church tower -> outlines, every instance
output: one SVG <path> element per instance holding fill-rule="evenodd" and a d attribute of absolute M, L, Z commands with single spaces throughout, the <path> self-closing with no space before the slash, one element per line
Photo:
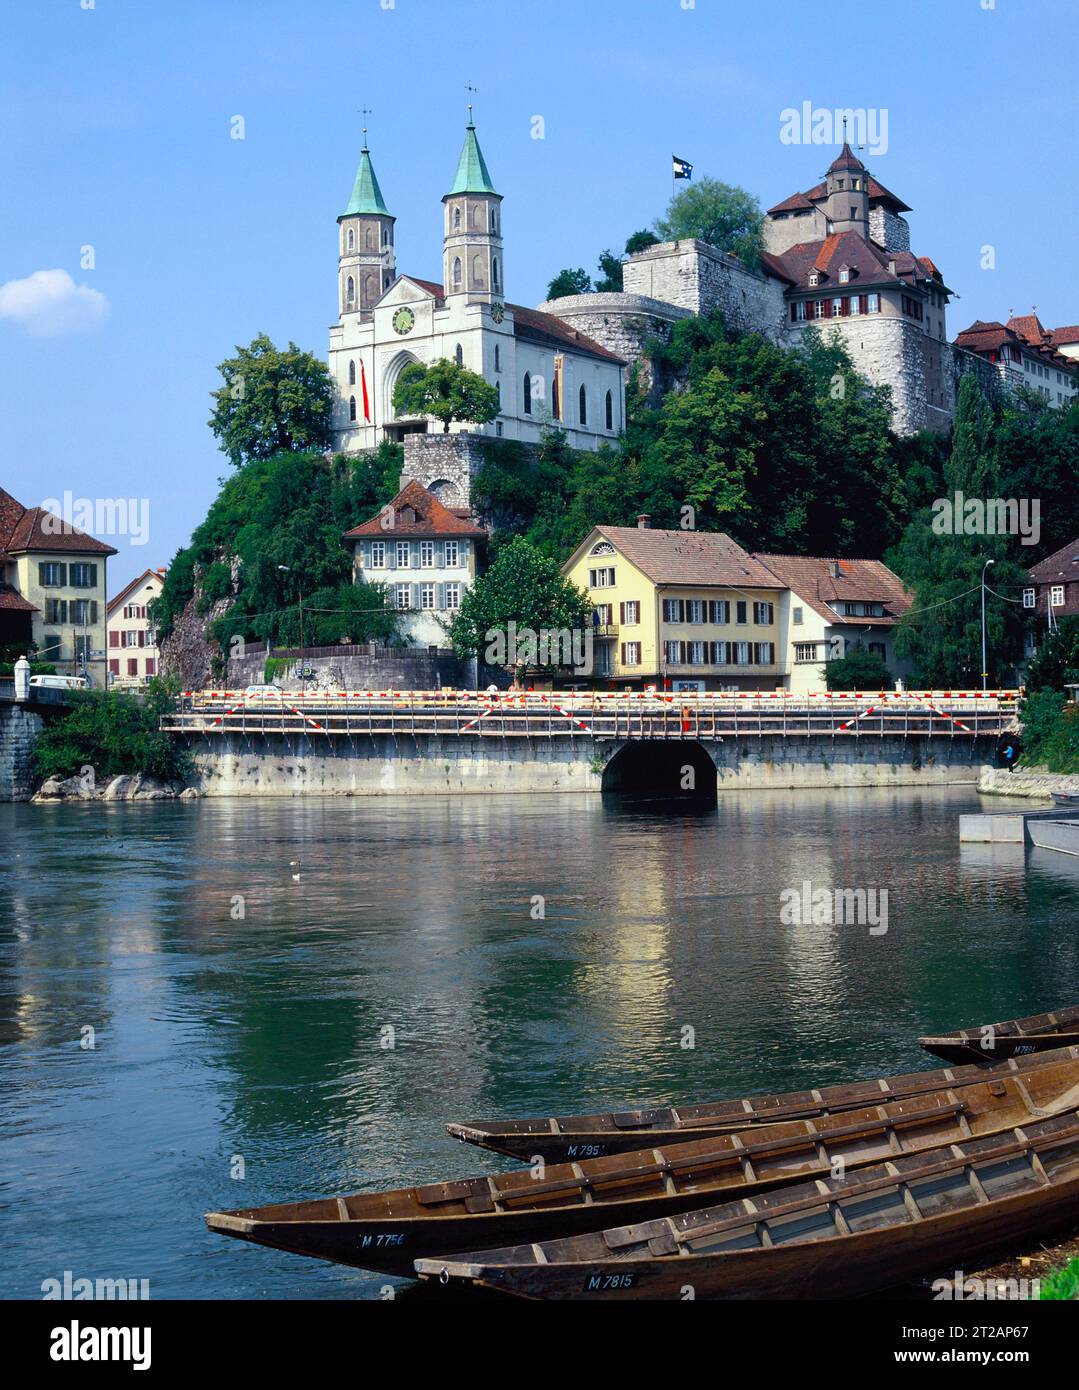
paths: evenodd
<path fill-rule="evenodd" d="M 468 126 L 453 185 L 444 198 L 444 285 L 446 297 L 464 296 L 467 302 L 494 302 L 503 298 L 504 275 L 501 230 L 501 196 L 495 191 L 477 138 L 470 104 Z"/>
<path fill-rule="evenodd" d="M 387 209 L 373 168 L 367 144 L 367 131 L 364 127 L 364 142 L 348 208 L 338 219 L 339 231 L 339 306 L 341 315 L 359 314 L 361 319 L 370 319 L 375 304 L 395 278 L 394 219 Z"/>
<path fill-rule="evenodd" d="M 826 175 L 826 197 L 822 205 L 826 216 L 828 234 L 854 231 L 865 240 L 869 240 L 869 209 L 868 176 L 865 167 L 845 139 L 841 152 L 829 168 Z"/>

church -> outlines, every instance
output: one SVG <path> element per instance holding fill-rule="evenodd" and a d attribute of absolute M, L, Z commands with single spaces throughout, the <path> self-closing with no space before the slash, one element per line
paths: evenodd
<path fill-rule="evenodd" d="M 506 301 L 501 196 L 495 189 L 477 137 L 471 106 L 463 147 L 449 191 L 443 196 L 443 262 L 440 282 L 397 272 L 394 224 L 373 168 L 366 132 L 350 200 L 339 219 L 339 321 L 330 328 L 329 366 L 338 394 L 334 427 L 336 449 L 349 454 L 375 447 L 383 440 L 400 441 L 407 435 L 443 429 L 436 420 L 399 414 L 392 403 L 395 385 L 408 363 L 451 359 L 483 377 L 498 390 L 500 414 L 488 424 L 456 423 L 450 429 L 535 443 L 552 424 L 565 431 L 570 447 L 593 450 L 603 441 L 614 441 L 624 428 L 626 359 L 556 316 Z"/>

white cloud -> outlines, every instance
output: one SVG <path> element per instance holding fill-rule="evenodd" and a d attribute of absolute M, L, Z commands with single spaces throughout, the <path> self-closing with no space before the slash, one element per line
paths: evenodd
<path fill-rule="evenodd" d="M 35 271 L 24 279 L 11 280 L 0 286 L 0 319 L 7 319 L 20 325 L 34 336 L 59 336 L 93 329 L 103 322 L 109 311 L 109 302 L 104 294 L 85 285 L 77 285 L 68 272 L 61 269 Z"/>

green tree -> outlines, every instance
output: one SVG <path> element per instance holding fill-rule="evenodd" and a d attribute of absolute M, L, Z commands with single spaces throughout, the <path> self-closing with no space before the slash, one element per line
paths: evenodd
<path fill-rule="evenodd" d="M 659 238 L 650 230 L 644 229 L 632 234 L 627 240 L 625 246 L 625 255 L 630 256 L 653 245 L 659 244 Z"/>
<path fill-rule="evenodd" d="M 184 780 L 194 767 L 189 754 L 158 728 L 162 718 L 175 707 L 176 686 L 158 679 L 150 682 L 143 698 L 116 691 L 76 691 L 68 712 L 44 728 L 34 748 L 35 770 L 40 778 L 73 776 L 89 764 L 100 779 L 140 773 L 166 781 Z"/>
<path fill-rule="evenodd" d="M 1067 684 L 1079 683 L 1079 616 L 1068 615 L 1059 619 L 1059 625 L 1045 637 L 1028 666 L 1027 685 L 1031 691 L 1047 690 L 1063 692 Z"/>
<path fill-rule="evenodd" d="M 448 433 L 451 422 L 485 423 L 495 418 L 500 409 L 497 389 L 479 375 L 448 359 L 439 359 L 428 366 L 412 362 L 402 370 L 394 389 L 393 404 L 397 413 L 412 415 L 431 415 L 442 421 L 444 432 Z"/>
<path fill-rule="evenodd" d="M 759 262 L 764 215 L 757 199 L 746 190 L 705 176 L 697 182 L 689 184 L 672 197 L 665 216 L 656 220 L 655 229 L 663 241 L 697 238 L 720 250 L 733 253 L 748 264 L 756 266 Z"/>
<path fill-rule="evenodd" d="M 525 630 L 538 634 L 542 630 L 579 630 L 588 625 L 591 607 L 588 597 L 561 574 L 558 563 L 522 538 L 516 538 L 501 549 L 488 571 L 467 591 L 451 626 L 450 635 L 456 649 L 463 654 L 482 652 L 499 635 L 508 640 L 509 623 L 514 623 L 518 632 Z"/>
<path fill-rule="evenodd" d="M 882 658 L 859 645 L 849 650 L 844 657 L 827 661 L 823 669 L 827 689 L 833 691 L 882 691 L 891 688 L 893 680 Z"/>
<path fill-rule="evenodd" d="M 234 467 L 259 459 L 265 459 L 283 451 L 328 447 L 332 437 L 333 384 L 326 364 L 290 342 L 287 350 L 278 350 L 267 335 L 258 335 L 248 347 L 237 346 L 236 356 L 219 364 L 225 384 L 212 394 L 215 405 L 208 424 Z"/>
<path fill-rule="evenodd" d="M 583 268 L 575 269 L 562 269 L 549 284 L 546 296 L 548 300 L 588 293 L 592 288 L 591 278 Z"/>
<path fill-rule="evenodd" d="M 981 580 L 986 560 L 995 562 L 987 572 L 986 625 L 990 685 L 1008 683 L 1022 650 L 1022 620 L 1018 597 L 1026 576 L 1026 559 L 1018 561 L 1010 548 L 1019 546 L 1018 538 L 981 534 L 957 534 L 963 519 L 946 528 L 947 513 L 936 506 L 915 513 L 888 561 L 915 595 L 914 605 L 902 619 L 897 634 L 897 654 L 914 662 L 924 686 L 981 684 Z M 993 444 L 993 415 L 973 376 L 963 376 L 960 386 L 950 455 L 944 468 L 942 504 L 960 492 L 968 499 L 987 499 L 1000 496 L 998 467 Z"/>
<path fill-rule="evenodd" d="M 623 292 L 623 267 L 621 259 L 609 250 L 605 250 L 600 254 L 598 263 L 601 276 L 595 283 L 595 291 L 607 293 Z"/>

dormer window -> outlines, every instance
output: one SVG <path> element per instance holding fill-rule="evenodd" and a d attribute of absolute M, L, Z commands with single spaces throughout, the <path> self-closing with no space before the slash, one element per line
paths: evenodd
<path fill-rule="evenodd" d="M 845 267 L 840 270 L 839 277 L 840 283 L 849 283 L 850 279 L 850 270 Z"/>
<path fill-rule="evenodd" d="M 808 282 L 810 287 L 817 287 L 819 284 L 819 273 L 815 270 L 810 273 Z"/>

